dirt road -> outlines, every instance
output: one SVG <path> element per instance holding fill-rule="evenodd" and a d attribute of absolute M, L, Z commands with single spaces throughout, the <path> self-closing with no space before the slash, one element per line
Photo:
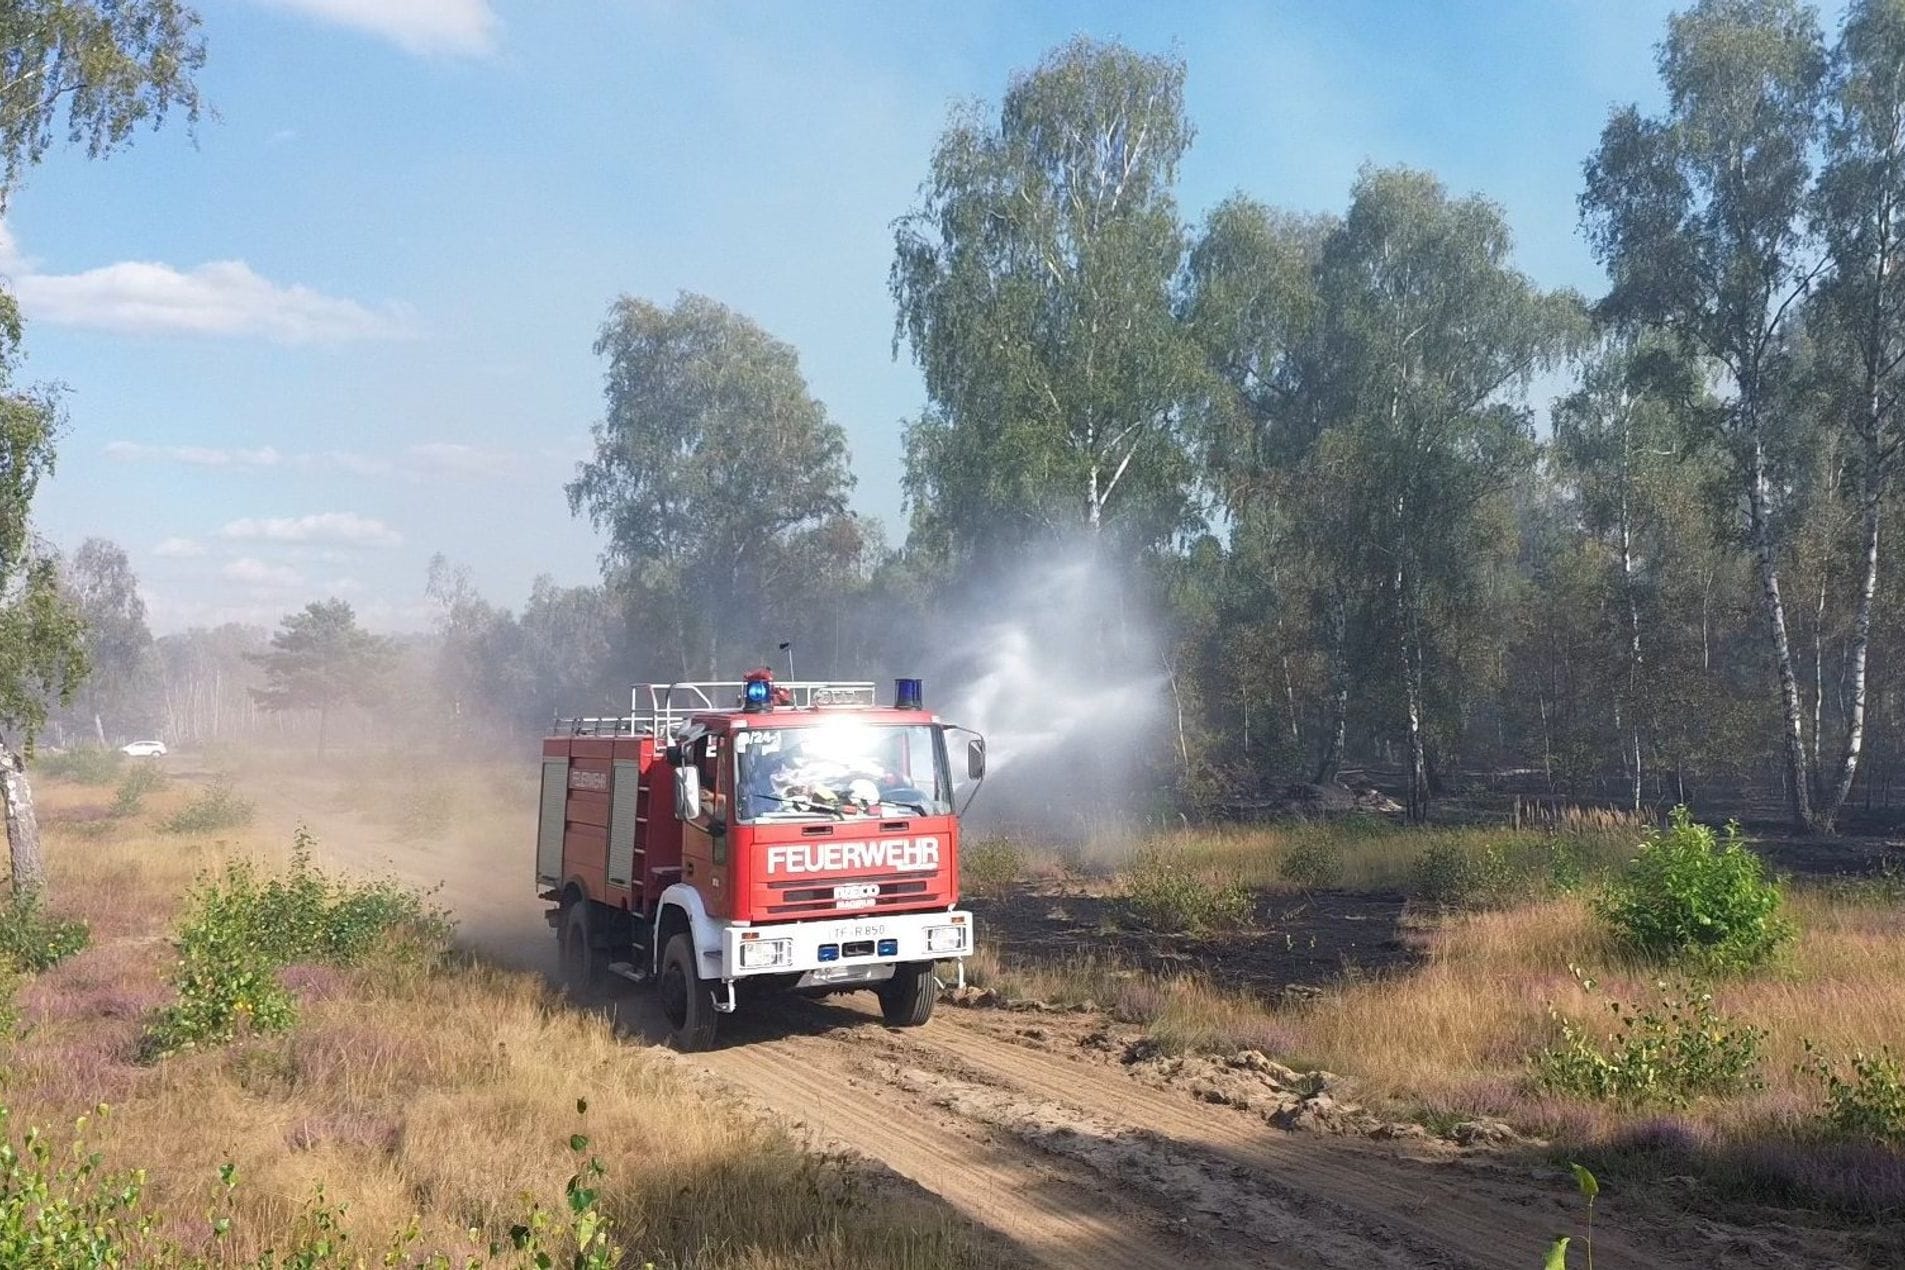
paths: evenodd
<path fill-rule="evenodd" d="M 1463 1152 L 1442 1143 L 1382 1141 L 1275 1129 L 1247 1110 L 1200 1102 L 1188 1090 L 1148 1086 L 1089 1042 L 1104 1023 L 1079 1016 L 944 1008 L 925 1029 L 892 1032 L 879 1024 L 871 999 L 863 994 L 817 1002 L 793 998 L 760 1015 L 725 1020 L 724 1049 L 683 1058 L 823 1145 L 858 1152 L 938 1195 L 968 1218 L 1003 1235 L 1033 1264 L 1061 1267 L 1252 1266 L 1331 1270 L 1445 1267 L 1531 1270 L 1558 1233 L 1580 1234 L 1580 1203 L 1569 1180 L 1540 1156 Z M 474 946 L 507 964 L 547 973 L 553 969 L 554 939 L 527 884 L 525 858 L 502 854 L 510 827 L 495 826 L 495 847 L 395 844 L 389 831 L 280 787 L 268 804 L 274 819 L 311 823 L 331 859 L 354 868 L 387 869 L 438 892 Z M 1598 1207 L 1596 1260 L 1605 1267 L 1708 1266 L 1727 1259 L 1758 1266 L 1821 1266 L 1821 1246 L 1789 1230 L 1751 1231 L 1677 1219 L 1661 1198 L 1606 1194 Z M 648 993 L 624 983 L 597 1002 L 632 1036 L 655 1040 L 661 1029 Z"/>

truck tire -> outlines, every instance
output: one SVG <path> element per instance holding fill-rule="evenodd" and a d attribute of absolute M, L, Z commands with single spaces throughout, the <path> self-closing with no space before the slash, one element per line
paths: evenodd
<path fill-rule="evenodd" d="M 931 1018 L 938 994 L 938 986 L 932 961 L 898 964 L 891 979 L 876 989 L 885 1023 L 893 1027 L 919 1027 Z"/>
<path fill-rule="evenodd" d="M 708 1050 L 714 1043 L 718 1019 L 711 988 L 698 974 L 692 938 L 687 932 L 678 932 L 670 938 L 664 949 L 658 985 L 660 1003 L 671 1031 L 671 1040 L 677 1049 L 686 1052 Z"/>
<path fill-rule="evenodd" d="M 593 942 L 594 926 L 590 902 L 585 898 L 576 898 L 564 905 L 561 916 L 560 954 L 562 979 L 566 988 L 573 993 L 584 993 L 600 985 L 602 959 Z"/>

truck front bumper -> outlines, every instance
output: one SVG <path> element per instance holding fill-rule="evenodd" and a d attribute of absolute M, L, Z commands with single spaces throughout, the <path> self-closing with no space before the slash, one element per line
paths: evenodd
<path fill-rule="evenodd" d="M 878 979 L 885 976 L 870 970 L 902 963 L 961 959 L 972 954 L 976 931 L 970 912 L 954 910 L 754 925 L 728 925 L 721 929 L 721 968 L 716 975 L 704 966 L 704 976 L 729 980 L 765 975 L 810 974 L 809 983 Z"/>

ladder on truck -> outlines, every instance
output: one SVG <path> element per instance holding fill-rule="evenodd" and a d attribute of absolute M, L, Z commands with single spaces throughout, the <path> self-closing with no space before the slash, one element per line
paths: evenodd
<path fill-rule="evenodd" d="M 557 718 L 556 733 L 583 736 L 624 736 L 646 734 L 661 737 L 672 736 L 679 724 L 694 713 L 739 709 L 746 683 L 738 681 L 679 681 L 671 683 L 639 683 L 632 686 L 629 714 L 620 716 Z M 788 692 L 791 701 L 786 708 L 805 709 L 828 707 L 871 707 L 876 705 L 876 684 L 871 681 L 775 681 L 774 688 Z"/>

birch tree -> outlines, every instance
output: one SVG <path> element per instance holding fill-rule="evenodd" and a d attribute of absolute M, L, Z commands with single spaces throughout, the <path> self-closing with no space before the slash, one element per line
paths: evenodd
<path fill-rule="evenodd" d="M 760 594 L 774 585 L 812 590 L 831 566 L 805 552 L 811 572 L 790 578 L 782 571 L 796 536 L 844 515 L 852 485 L 844 432 L 807 388 L 795 350 L 746 317 L 707 297 L 684 293 L 671 308 L 626 295 L 615 302 L 594 347 L 606 360 L 604 417 L 594 428 L 594 452 L 566 487 L 571 509 L 607 532 L 604 569 L 617 588 L 673 624 L 654 635 L 681 658 L 670 676 L 725 679 L 739 669 L 722 661 L 728 653 L 756 656 L 749 615 L 761 609 Z"/>
<path fill-rule="evenodd" d="M 195 13 L 177 0 L 0 0 L 0 212 L 26 175 L 61 138 L 98 158 L 120 147 L 141 123 L 157 124 L 176 111 L 195 121 L 200 103 L 193 77 L 204 59 Z M 13 298 L 0 293 L 0 725 L 8 735 L 0 753 L 0 791 L 4 792 L 13 889 L 18 893 L 43 887 L 38 830 L 21 750 L 29 749 L 52 700 L 67 700 L 85 670 L 80 624 L 59 592 L 53 560 L 36 548 L 30 530 L 30 505 L 41 477 L 53 468 L 60 415 L 57 399 L 48 391 L 14 386 L 24 331 Z"/>
<path fill-rule="evenodd" d="M 105 716 L 112 715 L 115 736 L 132 726 L 145 727 L 151 712 L 153 677 L 153 640 L 146 621 L 146 607 L 125 550 L 103 538 L 88 538 L 80 546 L 62 572 L 62 586 L 86 628 L 85 647 L 90 670 L 77 705 L 84 713 L 82 726 L 90 728 L 100 746 L 109 744 Z"/>
<path fill-rule="evenodd" d="M 1824 261 L 1805 232 L 1811 156 L 1819 137 L 1819 98 L 1826 62 L 1812 11 L 1789 0 L 1706 0 L 1672 19 L 1657 61 L 1669 104 L 1664 115 L 1650 119 L 1631 106 L 1614 112 L 1588 165 L 1581 205 L 1591 243 L 1613 278 L 1605 312 L 1668 330 L 1723 370 L 1724 409 L 1714 421 L 1735 456 L 1746 538 L 1757 568 L 1760 609 L 1780 695 L 1785 768 L 1791 818 L 1798 827 L 1812 827 L 1812 805 L 1802 705 L 1778 569 L 1777 490 L 1770 457 L 1791 326 Z"/>
<path fill-rule="evenodd" d="M 1178 437 L 1181 403 L 1199 364 L 1173 312 L 1172 297 L 1185 246 L 1174 194 L 1178 165 L 1193 136 L 1183 105 L 1184 64 L 1080 37 L 1049 54 L 1035 70 L 1014 79 L 994 120 L 975 106 L 958 111 L 939 142 L 920 206 L 899 222 L 890 284 L 898 309 L 895 342 L 906 341 L 923 372 L 931 407 L 907 432 L 908 492 L 919 536 L 957 554 L 1081 527 L 1095 535 L 1114 530 L 1138 545 L 1159 543 L 1189 524 L 1191 471 Z"/>
<path fill-rule="evenodd" d="M 1696 391 L 1692 368 L 1668 345 L 1615 331 L 1583 366 L 1580 387 L 1557 403 L 1552 414 L 1557 474 L 1572 487 L 1580 527 L 1604 548 L 1618 605 L 1624 674 L 1608 698 L 1615 733 L 1621 736 L 1632 809 L 1640 811 L 1655 711 L 1649 670 L 1661 651 L 1653 646 L 1652 602 L 1663 551 L 1663 503 L 1687 493 L 1679 466 Z"/>
<path fill-rule="evenodd" d="M 195 11 L 178 0 L 0 0 L 0 211 L 30 168 L 61 138 L 97 159 L 121 147 L 141 123 L 157 125 L 174 112 L 196 123 L 201 101 L 193 78 L 205 59 Z"/>
<path fill-rule="evenodd" d="M 1349 213 L 1323 250 L 1318 282 L 1341 417 L 1318 434 L 1316 472 L 1330 482 L 1329 496 L 1359 510 L 1357 539 L 1338 543 L 1344 575 L 1376 586 L 1385 662 L 1399 691 L 1411 816 L 1425 818 L 1432 795 L 1428 730 L 1436 661 L 1453 656 L 1461 642 L 1437 643 L 1437 618 L 1475 611 L 1492 557 L 1507 549 L 1508 527 L 1493 512 L 1495 500 L 1535 461 L 1532 416 L 1522 398 L 1531 375 L 1569 352 L 1585 326 L 1581 301 L 1569 293 L 1543 292 L 1512 266 L 1512 240 L 1500 207 L 1478 197 L 1451 199 L 1433 175 L 1406 169 L 1366 170 L 1357 180 Z"/>
<path fill-rule="evenodd" d="M 1882 517 L 1905 439 L 1901 394 L 1905 392 L 1905 4 L 1897 0 L 1859 0 L 1849 11 L 1830 69 L 1827 155 L 1815 204 L 1815 222 L 1829 251 L 1832 270 L 1815 312 L 1834 343 L 1848 350 L 1851 374 L 1834 395 L 1854 446 L 1850 462 L 1858 507 L 1859 533 L 1852 626 L 1847 654 L 1846 716 L 1842 741 L 1830 773 L 1821 770 L 1816 821 L 1829 832 L 1854 785 L 1861 757 L 1867 717 L 1867 671 L 1874 601 L 1879 589 Z"/>
<path fill-rule="evenodd" d="M 0 731 L 0 789 L 4 794 L 12 886 L 16 894 L 36 892 L 45 885 L 38 830 L 24 758 L 46 720 L 51 702 L 66 703 L 87 670 L 82 621 L 62 591 L 54 555 L 42 548 L 31 529 L 30 510 L 41 479 L 53 471 L 62 416 L 58 400 L 50 391 L 18 387 L 12 382 L 17 368 L 22 329 L 14 299 L 0 291 Z"/>
<path fill-rule="evenodd" d="M 1318 784 L 1336 780 L 1346 745 L 1347 713 L 1354 669 L 1350 651 L 1356 570 L 1344 570 L 1346 546 L 1364 541 L 1355 503 L 1339 498 L 1317 463 L 1321 429 L 1342 417 L 1344 384 L 1325 343 L 1318 270 L 1324 248 L 1340 225 L 1334 218 L 1294 216 L 1239 195 L 1220 204 L 1208 218 L 1189 256 L 1182 313 L 1189 332 L 1208 361 L 1210 375 L 1196 420 L 1203 476 L 1232 525 L 1233 556 L 1254 555 L 1272 573 L 1266 591 L 1280 666 L 1257 678 L 1281 683 L 1296 743 L 1302 742 L 1291 663 L 1293 642 L 1324 649 L 1328 684 L 1313 777 Z"/>

